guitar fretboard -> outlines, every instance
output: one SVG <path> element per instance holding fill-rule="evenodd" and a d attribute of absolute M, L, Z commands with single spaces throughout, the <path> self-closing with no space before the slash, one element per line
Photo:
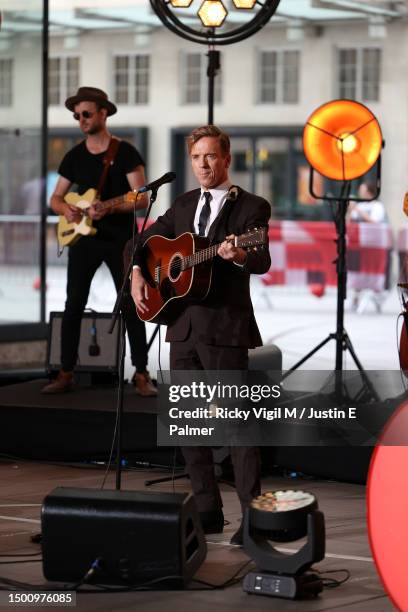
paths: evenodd
<path fill-rule="evenodd" d="M 98 202 L 94 207 L 98 210 L 103 210 L 108 207 L 110 207 L 121 204 L 124 200 L 124 196 L 122 195 L 110 199 L 105 201 Z"/>
<path fill-rule="evenodd" d="M 198 251 L 183 258 L 181 265 L 181 269 L 185 270 L 198 264 L 208 260 L 216 256 L 219 247 L 221 243 L 219 243 Z"/>
<path fill-rule="evenodd" d="M 189 268 L 213 258 L 217 255 L 218 248 L 223 243 L 217 243 L 188 255 L 184 257 L 179 256 L 175 257 L 171 264 L 172 271 L 176 274 Z M 263 228 L 251 230 L 245 234 L 236 237 L 227 241 L 232 243 L 237 247 L 244 248 L 257 247 L 255 246 L 265 244 L 267 228 L 263 227 Z"/>

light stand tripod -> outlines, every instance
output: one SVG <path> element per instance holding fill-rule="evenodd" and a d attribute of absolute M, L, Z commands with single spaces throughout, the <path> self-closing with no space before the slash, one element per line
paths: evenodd
<path fill-rule="evenodd" d="M 343 393 L 343 353 L 348 350 L 361 374 L 363 380 L 369 390 L 371 396 L 378 401 L 379 397 L 372 385 L 355 351 L 349 336 L 344 326 L 344 305 L 347 295 L 347 273 L 346 254 L 347 250 L 346 239 L 346 214 L 350 200 L 362 201 L 358 198 L 350 197 L 351 181 L 343 181 L 339 197 L 319 196 L 314 193 L 313 186 L 313 180 L 314 172 L 312 167 L 310 174 L 310 181 L 309 190 L 313 197 L 334 202 L 337 208 L 334 214 L 334 218 L 337 234 L 336 242 L 337 248 L 336 268 L 337 278 L 337 300 L 336 331 L 331 333 L 293 366 L 282 376 L 282 381 L 296 370 L 331 340 L 335 340 L 336 344 L 335 361 L 335 369 L 336 375 L 335 382 L 336 396 L 341 397 Z M 380 183 L 381 165 L 379 160 L 377 166 L 377 191 L 373 199 L 378 196 Z"/>
<path fill-rule="evenodd" d="M 344 398 L 343 389 L 343 352 L 349 351 L 371 396 L 378 400 L 378 396 L 354 350 L 352 343 L 344 327 L 344 303 L 346 296 L 347 279 L 346 256 L 346 214 L 348 205 L 351 200 L 361 202 L 360 198 L 351 196 L 351 181 L 363 176 L 376 164 L 377 171 L 376 184 L 376 192 L 370 200 L 376 199 L 380 192 L 381 160 L 380 154 L 384 143 L 380 127 L 375 117 L 367 107 L 352 100 L 345 99 L 332 101 L 322 105 L 311 114 L 306 123 L 303 134 L 303 150 L 311 168 L 309 184 L 309 192 L 315 199 L 336 203 L 335 221 L 337 232 L 337 257 L 336 261 L 337 281 L 337 317 L 336 332 L 329 335 L 291 368 L 281 377 L 285 379 L 332 339 L 336 341 L 335 380 L 336 397 Z M 334 197 L 328 194 L 316 194 L 313 189 L 314 169 L 322 176 L 341 184 L 340 194 Z"/>
<path fill-rule="evenodd" d="M 344 302 L 346 298 L 347 284 L 346 245 L 346 214 L 349 201 L 348 199 L 350 191 L 350 182 L 345 182 L 342 187 L 342 193 L 336 201 L 337 206 L 337 210 L 335 214 L 335 221 L 337 233 L 336 243 L 337 249 L 336 269 L 337 275 L 337 307 L 336 332 L 331 333 L 285 373 L 284 378 L 297 369 L 331 340 L 336 340 L 336 347 L 335 370 L 338 371 L 343 369 L 343 352 L 349 350 L 352 357 L 359 370 L 362 371 L 363 367 L 356 354 L 350 339 L 344 327 Z M 312 178 L 313 170 L 310 174 Z"/>

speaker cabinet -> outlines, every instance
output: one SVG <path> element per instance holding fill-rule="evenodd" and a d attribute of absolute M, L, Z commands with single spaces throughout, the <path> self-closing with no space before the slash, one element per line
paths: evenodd
<path fill-rule="evenodd" d="M 116 373 L 118 369 L 118 362 L 121 321 L 119 317 L 112 334 L 108 333 L 111 320 L 111 313 L 84 312 L 81 323 L 80 341 L 78 348 L 78 359 L 74 371 L 83 372 L 107 372 Z M 62 312 L 50 312 L 50 318 L 47 354 L 47 370 L 52 371 L 60 370 L 61 365 L 61 336 Z"/>
<path fill-rule="evenodd" d="M 206 543 L 193 496 L 186 493 L 160 493 L 156 492 L 103 490 L 57 487 L 44 500 L 42 508 L 42 538 L 43 570 L 46 580 L 76 582 L 82 579 L 97 559 L 99 568 L 92 579 L 95 584 L 128 584 L 135 585 L 171 576 L 173 580 L 165 580 L 154 584 L 155 588 L 180 588 L 186 585 L 206 558 Z"/>

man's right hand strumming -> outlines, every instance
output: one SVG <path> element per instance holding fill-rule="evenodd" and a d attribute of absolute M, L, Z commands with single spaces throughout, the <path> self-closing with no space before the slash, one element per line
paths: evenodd
<path fill-rule="evenodd" d="M 51 198 L 50 205 L 55 214 L 65 216 L 68 223 L 74 222 L 78 223 L 81 221 L 83 214 L 81 210 L 75 205 L 65 202 L 64 197 L 72 184 L 61 176 L 58 181 L 56 189 Z"/>
<path fill-rule="evenodd" d="M 142 275 L 140 268 L 134 268 L 132 273 L 131 282 L 131 294 L 136 306 L 140 311 L 148 313 L 149 309 L 146 303 L 148 299 L 147 287 L 146 282 Z"/>
<path fill-rule="evenodd" d="M 65 217 L 68 222 L 70 223 L 74 222 L 79 223 L 81 220 L 83 215 L 80 209 L 77 207 L 73 205 L 64 202 L 62 213 Z"/>

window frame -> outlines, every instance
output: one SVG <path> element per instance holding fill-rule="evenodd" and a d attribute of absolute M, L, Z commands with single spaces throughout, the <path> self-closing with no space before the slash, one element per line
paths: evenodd
<path fill-rule="evenodd" d="M 133 50 L 118 50 L 113 52 L 111 56 L 112 76 L 111 82 L 114 102 L 119 106 L 127 107 L 136 106 L 148 106 L 151 101 L 152 64 L 153 55 L 150 50 L 137 51 Z M 129 64 L 127 70 L 127 94 L 128 102 L 118 101 L 117 94 L 118 87 L 116 80 L 117 73 L 116 62 L 119 57 L 124 57 L 128 58 Z M 137 81 L 136 76 L 136 58 L 143 57 L 148 58 L 147 77 L 147 84 L 140 90 L 146 92 L 146 99 L 141 102 L 137 101 L 137 95 L 138 89 L 136 86 Z"/>
<path fill-rule="evenodd" d="M 381 84 L 382 78 L 383 56 L 384 50 L 382 46 L 377 43 L 363 43 L 359 44 L 345 44 L 337 45 L 335 51 L 335 59 L 336 65 L 334 73 L 336 78 L 335 85 L 335 96 L 340 99 L 344 98 L 371 104 L 381 102 Z M 355 96 L 351 98 L 343 95 L 341 91 L 340 72 L 341 68 L 340 59 L 340 52 L 349 50 L 356 52 L 356 65 Z M 378 73 L 378 79 L 375 85 L 379 95 L 375 99 L 363 97 L 364 87 L 363 77 L 364 73 L 364 52 L 373 50 L 379 52 Z"/>
<path fill-rule="evenodd" d="M 302 72 L 301 67 L 302 55 L 300 47 L 287 46 L 282 47 L 260 47 L 255 50 L 256 55 L 255 59 L 257 68 L 256 73 L 257 77 L 256 90 L 256 104 L 261 106 L 270 105 L 285 105 L 283 106 L 297 105 L 301 103 L 301 84 Z M 262 56 L 267 53 L 275 53 L 277 58 L 276 65 L 276 79 L 275 83 L 276 97 L 274 101 L 262 100 L 263 86 L 262 73 L 263 69 Z M 285 83 L 284 79 L 285 71 L 284 55 L 289 52 L 297 54 L 297 93 L 295 101 L 285 101 Z"/>
<path fill-rule="evenodd" d="M 204 60 L 206 56 L 198 51 L 185 50 L 181 50 L 179 60 L 179 73 L 180 77 L 179 81 L 180 85 L 179 91 L 180 93 L 179 100 L 181 105 L 190 107 L 207 104 L 208 100 L 208 87 L 207 66 Z M 187 84 L 187 58 L 192 55 L 200 57 L 200 82 L 199 101 L 195 101 L 191 102 L 186 100 Z M 222 61 L 223 57 L 220 57 L 220 63 L 221 69 L 215 77 L 214 84 L 214 105 L 221 105 L 223 102 L 223 94 Z"/>
<path fill-rule="evenodd" d="M 70 95 L 74 95 L 80 84 L 81 80 L 82 56 L 80 53 L 74 51 L 63 53 L 59 52 L 50 54 L 49 59 L 49 66 L 48 75 L 49 83 L 48 88 L 49 106 L 56 107 L 63 106 L 65 101 Z M 59 101 L 55 102 L 51 100 L 51 78 L 50 80 L 51 61 L 57 59 L 63 62 L 63 68 L 62 72 L 60 63 L 59 75 L 58 92 Z M 76 86 L 68 88 L 67 77 L 68 73 L 67 66 L 68 59 L 78 59 L 77 80 Z"/>
<path fill-rule="evenodd" d="M 9 87 L 8 93 L 5 89 L 4 93 L 8 95 L 8 99 L 9 97 L 8 103 L 2 104 L 1 101 L 2 95 L 2 91 L 0 87 L 0 109 L 5 109 L 13 107 L 14 99 L 15 63 L 13 55 L 0 55 L 0 61 L 10 62 L 11 69 L 9 74 L 10 78 Z"/>

